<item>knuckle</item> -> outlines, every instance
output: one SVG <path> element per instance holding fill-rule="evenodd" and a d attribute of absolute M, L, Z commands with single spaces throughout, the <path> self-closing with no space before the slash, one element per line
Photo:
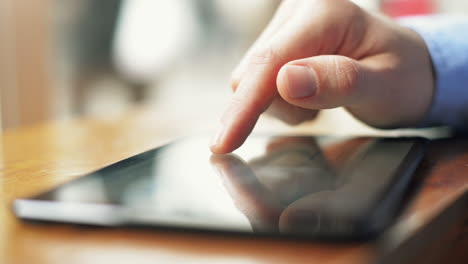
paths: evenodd
<path fill-rule="evenodd" d="M 360 13 L 362 11 L 361 7 L 357 4 L 351 1 L 346 1 L 336 0 L 334 1 L 339 1 L 341 5 L 347 12 L 351 14 Z M 344 1 L 344 5 L 343 7 L 343 3 Z"/>
<path fill-rule="evenodd" d="M 266 71 L 269 72 L 274 69 L 278 68 L 281 63 L 279 53 L 275 47 L 269 46 L 270 47 L 263 48 L 256 51 L 251 52 L 246 58 L 244 63 L 241 63 L 241 67 L 235 70 L 231 75 L 230 82 L 232 91 L 236 91 L 240 83 L 245 76 L 251 73 Z"/>
<path fill-rule="evenodd" d="M 279 59 L 279 54 L 276 49 L 270 46 L 271 47 L 264 48 L 258 51 L 253 52 L 250 56 L 249 60 L 249 64 L 252 66 L 256 67 L 260 67 L 264 68 L 276 63 Z"/>
<path fill-rule="evenodd" d="M 344 0 L 326 0 L 324 4 L 322 0 L 322 16 L 326 18 L 331 16 L 336 17 L 340 17 L 340 19 L 335 19 L 334 21 L 340 24 L 330 23 L 340 26 L 345 26 L 342 21 L 349 21 L 345 24 L 349 25 L 355 23 L 356 19 L 361 17 L 364 12 L 362 8 L 358 5 L 351 1 L 347 0 L 343 1 Z"/>
<path fill-rule="evenodd" d="M 362 10 L 360 6 L 352 1 L 348 0 L 342 1 L 344 0 L 326 0 L 327 4 L 334 9 L 335 13 L 337 11 L 347 12 L 348 14 L 357 13 L 361 11 Z"/>
<path fill-rule="evenodd" d="M 337 82 L 337 86 L 342 94 L 343 95 L 348 97 L 354 95 L 358 87 L 359 77 L 359 68 L 356 62 L 349 58 L 344 58 L 339 60 L 335 58 L 335 73 L 337 74 L 336 78 Z"/>

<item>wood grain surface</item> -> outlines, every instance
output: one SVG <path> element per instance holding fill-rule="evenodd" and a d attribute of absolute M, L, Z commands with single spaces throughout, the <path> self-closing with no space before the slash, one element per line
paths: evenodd
<path fill-rule="evenodd" d="M 152 148 L 177 137 L 167 126 L 136 118 L 112 121 L 73 121 L 47 124 L 7 131 L 1 136 L 0 161 L 0 263 L 306 263 L 411 263 L 417 259 L 424 259 L 424 263 L 466 263 L 468 259 L 463 250 L 468 238 L 465 218 L 468 206 L 468 138 L 460 137 L 431 142 L 426 156 L 417 172 L 417 181 L 414 185 L 414 194 L 396 225 L 378 239 L 367 243 L 346 243 L 338 244 L 274 239 L 241 237 L 136 229 L 117 229 L 63 225 L 26 223 L 15 218 L 11 210 L 11 203 L 16 198 L 29 196 L 109 164 Z"/>

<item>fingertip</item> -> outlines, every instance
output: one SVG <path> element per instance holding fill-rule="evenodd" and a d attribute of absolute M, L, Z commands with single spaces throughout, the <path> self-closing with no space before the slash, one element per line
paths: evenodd
<path fill-rule="evenodd" d="M 215 154 L 226 154 L 230 153 L 239 147 L 244 142 L 245 138 L 241 133 L 235 131 L 235 127 L 231 125 L 227 124 L 222 126 L 222 127 L 212 139 L 210 146 L 210 150 Z"/>
<path fill-rule="evenodd" d="M 232 152 L 234 149 L 229 148 L 225 141 L 226 128 L 221 128 L 217 133 L 211 140 L 210 147 L 211 152 L 215 154 L 226 154 Z"/>
<path fill-rule="evenodd" d="M 210 149 L 213 154 L 227 154 L 232 152 L 241 146 L 245 139 L 246 138 L 240 137 L 224 137 L 226 138 L 222 138 L 215 142 L 211 142 Z"/>
<path fill-rule="evenodd" d="M 233 100 L 221 118 L 222 127 L 221 128 L 211 142 L 211 151 L 216 154 L 226 154 L 231 152 L 240 147 L 245 141 L 253 129 L 259 117 L 262 112 L 262 108 L 254 101 L 248 100 L 252 98 L 247 98 L 247 100 L 232 99 Z"/>
<path fill-rule="evenodd" d="M 233 151 L 228 149 L 221 143 L 218 144 L 212 144 L 210 145 L 210 149 L 213 154 L 227 154 Z"/>

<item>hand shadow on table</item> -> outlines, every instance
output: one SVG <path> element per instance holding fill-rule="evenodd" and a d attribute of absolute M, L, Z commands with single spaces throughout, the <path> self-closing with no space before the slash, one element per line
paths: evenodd
<path fill-rule="evenodd" d="M 216 169 L 239 210 L 244 213 L 250 222 L 254 232 L 267 232 L 293 234 L 315 234 L 327 232 L 332 234 L 336 232 L 347 232 L 356 216 L 351 210 L 353 201 L 348 199 L 350 192 L 355 192 L 364 187 L 359 179 L 354 179 L 343 173 L 356 156 L 367 147 L 368 138 L 357 138 L 328 145 L 322 150 L 313 137 L 285 137 L 276 138 L 267 145 L 265 155 L 255 158 L 248 162 L 233 154 L 225 155 L 212 155 L 211 163 Z"/>

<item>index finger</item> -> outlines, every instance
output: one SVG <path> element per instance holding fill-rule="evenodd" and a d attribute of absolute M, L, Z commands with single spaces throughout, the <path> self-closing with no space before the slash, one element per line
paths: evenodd
<path fill-rule="evenodd" d="M 340 27 L 336 21 L 332 23 L 326 19 L 331 12 L 326 6 L 326 1 L 317 1 L 317 5 L 309 5 L 305 8 L 298 10 L 297 14 L 289 19 L 268 38 L 268 42 L 259 44 L 247 59 L 245 71 L 229 106 L 221 119 L 222 127 L 212 142 L 211 148 L 212 152 L 220 154 L 228 153 L 238 148 L 252 131 L 259 117 L 270 105 L 278 94 L 276 86 L 276 77 L 281 67 L 289 61 L 312 56 L 323 53 L 334 53 L 345 35 L 344 27 Z M 324 34 L 331 31 L 335 34 Z"/>
<path fill-rule="evenodd" d="M 211 148 L 212 152 L 220 154 L 228 153 L 236 149 L 242 144 L 253 129 L 259 117 L 269 106 L 277 94 L 276 85 L 276 74 L 281 67 L 272 54 L 268 54 L 263 57 L 257 57 L 250 64 L 248 68 L 249 73 L 240 83 L 237 90 L 234 94 L 228 107 L 221 119 L 221 128 L 212 142 Z"/>

